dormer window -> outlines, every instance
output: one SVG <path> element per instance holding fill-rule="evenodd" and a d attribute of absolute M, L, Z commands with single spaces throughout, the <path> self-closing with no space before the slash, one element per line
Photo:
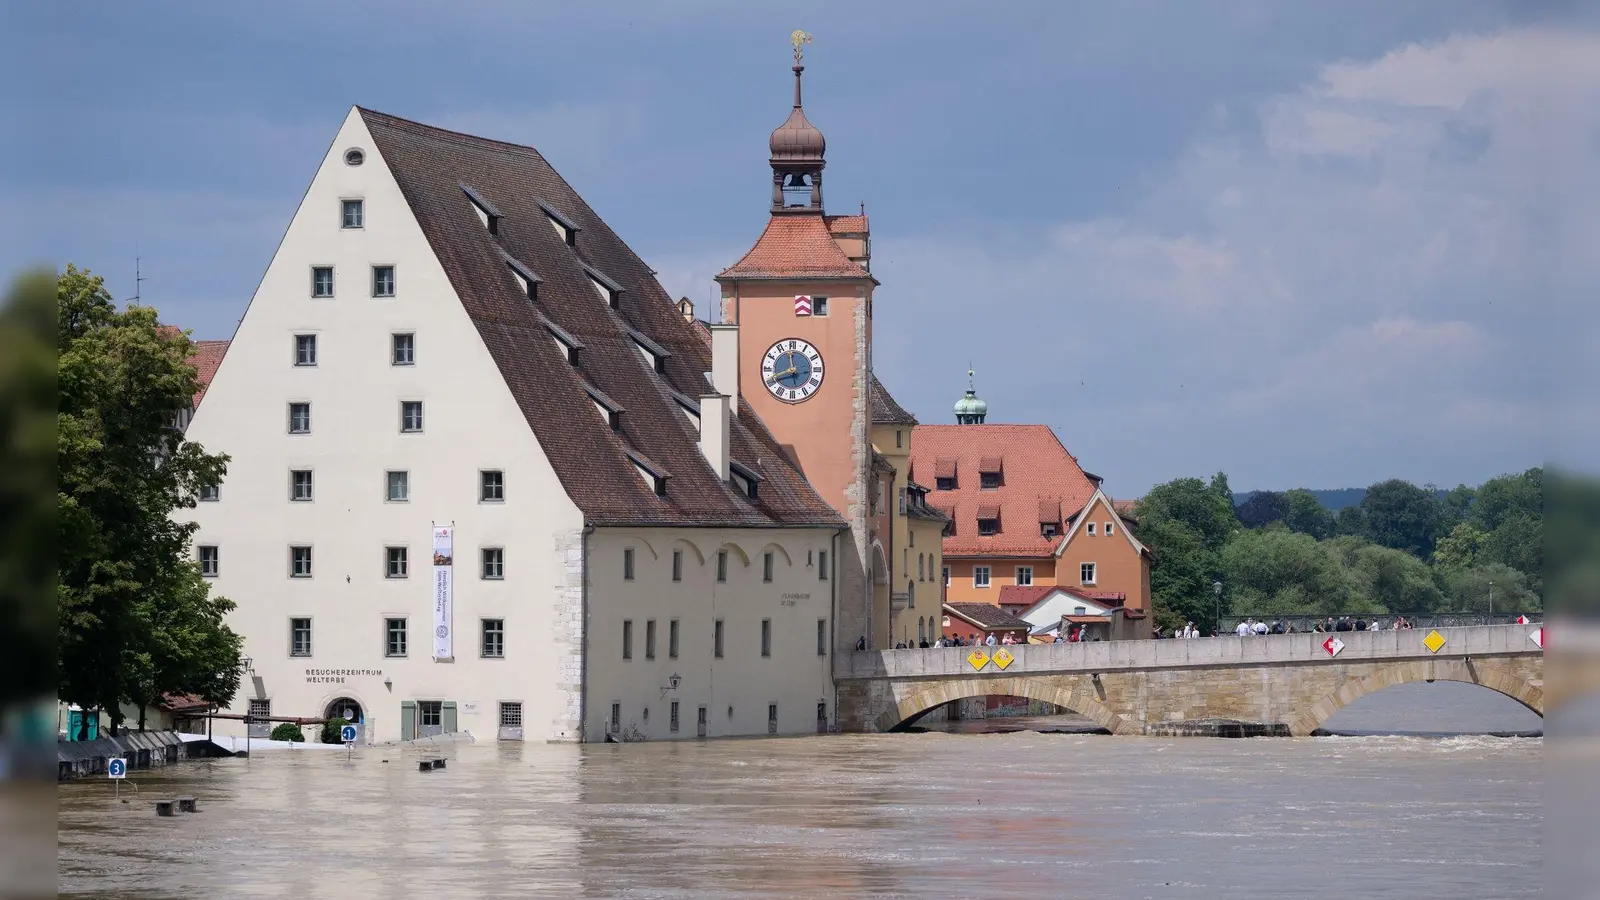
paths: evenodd
<path fill-rule="evenodd" d="M 671 476 L 637 452 L 628 451 L 627 454 L 640 476 L 656 496 L 665 496 L 667 491 L 667 481 Z"/>
<path fill-rule="evenodd" d="M 543 201 L 536 200 L 541 209 L 547 216 L 552 227 L 565 244 L 575 247 L 578 233 L 581 229 L 571 220 Z"/>
<path fill-rule="evenodd" d="M 984 472 L 980 474 L 980 489 L 985 490 L 993 490 L 998 489 L 1001 485 L 1001 477 L 999 472 Z"/>
<path fill-rule="evenodd" d="M 978 535 L 983 536 L 991 536 L 998 533 L 1000 529 L 1000 510 L 998 506 L 980 506 L 977 511 Z"/>
<path fill-rule="evenodd" d="M 616 309 L 620 307 L 620 297 L 624 290 L 622 286 L 593 267 L 584 264 L 583 267 L 597 293 L 611 308 Z"/>
<path fill-rule="evenodd" d="M 698 433 L 700 425 L 700 413 L 699 404 L 694 400 L 676 391 L 669 390 L 669 392 L 687 418 L 692 428 Z"/>
<path fill-rule="evenodd" d="M 460 186 L 472 205 L 480 220 L 491 235 L 498 235 L 499 222 L 502 217 L 497 208 L 489 201 L 475 190 L 463 183 Z"/>
<path fill-rule="evenodd" d="M 593 385 L 584 384 L 584 389 L 589 396 L 602 417 L 613 431 L 621 431 L 623 408 Z"/>
<path fill-rule="evenodd" d="M 935 464 L 935 489 L 941 491 L 956 490 L 958 486 L 957 479 L 957 460 L 953 458 L 938 458 Z"/>
<path fill-rule="evenodd" d="M 579 355 L 584 345 L 575 337 L 547 319 L 541 320 L 558 348 L 569 363 L 576 367 L 579 363 Z"/>
<path fill-rule="evenodd" d="M 941 491 L 947 491 L 956 489 L 956 481 L 954 477 L 939 477 L 935 479 L 935 489 Z"/>
<path fill-rule="evenodd" d="M 1041 536 L 1048 539 L 1053 539 L 1059 535 L 1059 527 L 1057 523 L 1049 522 L 1041 523 Z"/>
<path fill-rule="evenodd" d="M 758 486 L 763 477 L 735 461 L 730 461 L 730 478 L 736 488 L 747 498 L 753 501 L 758 499 Z"/>
<path fill-rule="evenodd" d="M 628 329 L 629 335 L 640 355 L 651 369 L 658 374 L 665 374 L 665 360 L 671 353 L 642 333 L 634 329 Z"/>
<path fill-rule="evenodd" d="M 980 490 L 995 490 L 1003 485 L 1003 460 L 999 457 L 984 457 L 979 462 L 980 484 Z"/>
<path fill-rule="evenodd" d="M 542 280 L 530 268 L 509 254 L 502 251 L 502 256 L 522 290 L 530 301 L 538 301 L 538 287 Z"/>

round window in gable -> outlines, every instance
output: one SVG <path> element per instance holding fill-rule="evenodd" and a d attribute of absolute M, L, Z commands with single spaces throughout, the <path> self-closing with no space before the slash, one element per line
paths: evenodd
<path fill-rule="evenodd" d="M 365 156 L 364 152 L 360 149 L 356 148 L 351 148 L 344 153 L 344 160 L 347 165 L 354 166 L 359 166 L 364 162 Z"/>

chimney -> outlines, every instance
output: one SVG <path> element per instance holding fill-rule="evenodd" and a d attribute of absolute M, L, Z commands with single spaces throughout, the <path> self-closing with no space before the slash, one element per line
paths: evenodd
<path fill-rule="evenodd" d="M 719 478 L 726 483 L 730 474 L 730 426 L 731 420 L 730 404 L 731 398 L 722 394 L 714 393 L 700 396 L 700 449 Z"/>
<path fill-rule="evenodd" d="M 740 394 L 739 369 L 738 325 L 710 325 L 712 336 L 712 383 L 716 392 L 731 399 L 731 415 L 737 415 Z"/>

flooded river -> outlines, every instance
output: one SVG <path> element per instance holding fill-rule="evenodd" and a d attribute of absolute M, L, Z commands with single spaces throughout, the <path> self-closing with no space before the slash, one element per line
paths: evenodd
<path fill-rule="evenodd" d="M 103 780 L 60 787 L 61 893 L 103 897 L 628 897 L 651 898 L 827 897 L 1364 898 L 1395 897 L 1508 898 L 1541 895 L 1542 740 L 1529 738 L 1372 736 L 1250 740 L 1122 738 L 1023 731 L 999 734 L 932 733 L 588 746 L 474 744 L 448 748 L 445 772 L 418 773 L 418 750 L 376 747 L 354 752 L 302 751 L 190 763 L 134 776 L 142 800 L 117 805 Z M 1343 731 L 1537 730 L 1539 719 L 1478 687 L 1407 685 L 1366 698 L 1329 723 Z M 182 793 L 200 796 L 202 813 L 158 820 L 148 800 Z"/>

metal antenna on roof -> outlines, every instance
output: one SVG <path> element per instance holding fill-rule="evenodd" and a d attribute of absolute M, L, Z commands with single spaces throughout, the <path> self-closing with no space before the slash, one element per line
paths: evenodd
<path fill-rule="evenodd" d="M 141 299 L 141 285 L 143 280 L 141 272 L 141 259 L 137 254 L 137 243 L 136 245 L 136 265 L 135 288 L 135 293 L 129 300 L 130 303 L 137 302 Z"/>

